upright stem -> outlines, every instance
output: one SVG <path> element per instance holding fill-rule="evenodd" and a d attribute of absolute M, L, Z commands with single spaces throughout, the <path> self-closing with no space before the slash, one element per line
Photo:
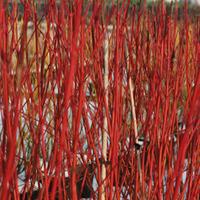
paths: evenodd
<path fill-rule="evenodd" d="M 132 80 L 130 75 L 129 78 L 129 85 L 131 100 L 131 106 L 133 119 L 134 125 L 134 130 L 136 141 L 137 143 L 138 138 L 137 123 L 136 117 L 135 106 L 133 94 L 133 85 Z M 127 44 L 127 42 L 125 42 L 125 52 L 127 60 L 127 68 L 130 72 L 129 58 L 129 54 Z"/>
<path fill-rule="evenodd" d="M 130 76 L 129 79 L 129 86 L 131 99 L 131 103 L 132 113 L 134 126 L 134 130 L 135 134 L 136 142 L 138 141 L 138 137 L 137 124 L 136 116 L 135 107 L 134 99 L 133 94 L 133 84 Z"/>
<path fill-rule="evenodd" d="M 105 102 L 108 106 L 108 89 L 107 91 L 108 85 L 108 61 L 109 57 L 108 52 L 108 46 L 109 44 L 108 39 L 108 35 L 106 31 L 106 36 L 104 46 L 104 82 L 105 94 L 105 98 L 106 102 Z M 107 118 L 105 112 L 104 113 L 104 121 L 103 128 L 102 145 L 102 154 L 105 161 L 107 160 L 107 133 L 108 129 Z M 102 170 L 101 177 L 103 182 L 102 185 L 101 195 L 100 199 L 103 200 L 107 199 L 106 198 L 106 192 L 105 194 L 106 185 L 105 181 L 106 175 L 106 168 L 104 162 L 102 164 Z"/>
<path fill-rule="evenodd" d="M 136 114 L 135 110 L 135 106 L 133 94 L 133 84 L 130 76 L 129 78 L 129 84 L 131 99 L 132 113 L 133 117 L 134 129 L 136 141 L 136 143 L 138 142 L 138 138 L 137 125 Z M 140 184 L 142 184 L 142 177 L 141 166 L 141 162 L 140 153 L 141 152 L 137 151 L 138 167 L 138 169 L 140 177 Z"/>
<path fill-rule="evenodd" d="M 129 85 L 131 100 L 131 106 L 133 119 L 134 127 L 134 131 L 136 140 L 136 144 L 138 142 L 138 138 L 137 123 L 136 113 L 135 108 L 135 104 L 133 94 L 133 85 L 132 80 L 130 75 L 129 78 Z M 141 152 L 137 151 L 138 168 L 140 179 L 140 183 L 142 186 L 142 178 L 141 163 L 140 153 Z M 127 45 L 126 43 L 125 50 L 125 51 L 127 59 L 128 71 L 130 67 L 129 64 L 129 55 Z"/>

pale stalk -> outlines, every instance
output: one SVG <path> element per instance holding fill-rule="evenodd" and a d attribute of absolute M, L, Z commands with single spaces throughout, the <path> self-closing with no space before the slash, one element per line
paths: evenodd
<path fill-rule="evenodd" d="M 138 138 L 137 123 L 136 113 L 135 108 L 135 104 L 133 94 L 133 85 L 132 80 L 130 75 L 129 78 L 129 85 L 131 100 L 131 104 L 132 114 L 134 126 L 134 131 L 136 140 L 136 144 L 138 142 Z M 142 186 L 142 178 L 141 163 L 140 153 L 141 152 L 137 151 L 138 167 L 140 179 L 140 183 Z M 128 70 L 130 70 L 129 67 L 130 69 L 129 60 L 129 55 L 127 47 L 127 45 L 126 43 L 125 50 L 127 61 L 127 66 Z"/>
<path fill-rule="evenodd" d="M 108 61 L 109 57 L 108 48 L 109 44 L 108 39 L 108 35 L 106 32 L 106 36 L 104 44 L 104 79 L 105 97 L 106 105 L 108 105 L 108 70 Z M 104 112 L 104 121 L 103 128 L 102 145 L 102 155 L 104 160 L 107 161 L 107 134 L 108 130 L 107 119 L 105 109 Z M 106 198 L 106 192 L 105 194 L 106 185 L 105 181 L 106 177 L 106 167 L 104 163 L 103 161 L 102 166 L 101 178 L 103 182 L 102 185 L 101 195 L 100 199 L 103 200 L 107 199 Z"/>

